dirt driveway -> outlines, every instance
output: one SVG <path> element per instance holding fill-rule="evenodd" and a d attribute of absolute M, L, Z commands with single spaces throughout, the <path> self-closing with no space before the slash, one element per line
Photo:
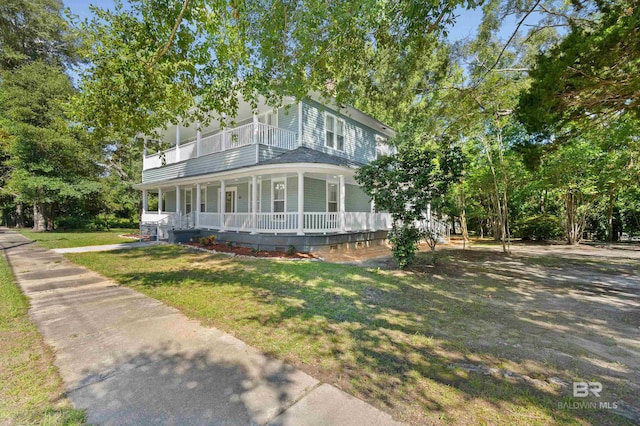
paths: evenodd
<path fill-rule="evenodd" d="M 471 320 L 463 325 L 443 324 L 441 329 L 443 333 L 465 343 L 466 350 L 472 353 L 492 354 L 498 364 L 483 365 L 488 359 L 466 360 L 458 365 L 462 369 L 488 375 L 511 373 L 522 381 L 540 387 L 551 381 L 564 387 L 562 404 L 565 409 L 602 408 L 618 412 L 636 424 L 640 423 L 640 247 L 631 245 L 605 246 L 582 245 L 575 247 L 565 245 L 513 244 L 509 255 L 503 254 L 500 246 L 488 243 L 475 243 L 463 251 L 461 245 L 455 243 L 440 247 L 436 253 L 420 252 L 413 272 L 451 283 L 448 288 L 461 298 L 480 301 L 495 306 L 492 317 L 476 315 L 471 311 L 465 314 Z M 589 398 L 573 397 L 573 381 L 600 382 L 604 388 L 599 397 L 590 394 Z M 378 258 L 363 262 L 367 267 L 389 267 L 391 260 Z"/>

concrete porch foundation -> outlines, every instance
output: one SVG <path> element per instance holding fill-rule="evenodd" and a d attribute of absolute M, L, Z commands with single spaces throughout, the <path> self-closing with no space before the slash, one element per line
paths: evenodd
<path fill-rule="evenodd" d="M 292 245 L 296 251 L 311 252 L 341 250 L 350 250 L 368 246 L 386 244 L 388 231 L 384 230 L 378 231 L 370 231 L 325 235 L 305 235 L 283 234 L 276 235 L 266 234 L 258 234 L 254 235 L 244 232 L 224 232 L 200 229 L 191 229 L 187 230 L 169 230 L 168 242 L 173 244 L 191 242 L 207 236 L 214 235 L 217 241 L 224 243 L 230 242 L 236 246 L 275 251 L 285 251 Z"/>

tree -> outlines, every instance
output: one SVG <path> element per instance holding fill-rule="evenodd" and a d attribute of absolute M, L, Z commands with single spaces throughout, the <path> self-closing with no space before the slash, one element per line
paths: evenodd
<path fill-rule="evenodd" d="M 356 171 L 356 178 L 365 192 L 374 202 L 377 209 L 387 211 L 392 215 L 393 225 L 389 238 L 392 244 L 393 254 L 401 268 L 405 268 L 413 261 L 419 240 L 427 236 L 428 229 L 421 228 L 420 224 L 430 203 L 447 192 L 451 184 L 459 178 L 461 160 L 459 151 L 446 145 L 438 152 L 432 144 L 423 144 L 412 147 L 401 144 L 397 154 L 390 156 L 383 156 Z"/>
<path fill-rule="evenodd" d="M 74 40 L 70 32 L 66 21 L 62 15 L 63 3 L 59 0 L 4 0 L 0 5 L 0 74 L 4 70 L 12 70 L 26 63 L 38 60 L 51 62 L 68 61 L 72 60 L 75 51 Z"/>
<path fill-rule="evenodd" d="M 10 167 L 6 190 L 15 195 L 19 202 L 33 204 L 34 230 L 53 229 L 55 216 L 62 205 L 74 199 L 79 199 L 100 190 L 96 179 L 101 170 L 97 164 L 101 152 L 100 147 L 89 140 L 87 134 L 78 128 L 70 127 L 63 108 L 74 91 L 69 78 L 59 67 L 36 60 L 4 74 L 0 87 L 4 95 L 0 107 L 0 114 L 9 120 L 8 129 L 13 136 L 8 149 L 11 158 L 6 162 Z"/>
<path fill-rule="evenodd" d="M 637 117 L 640 112 L 640 103 L 638 96 L 640 85 L 640 8 L 636 2 L 625 0 L 599 0 L 587 18 L 571 20 L 571 31 L 557 46 L 539 54 L 535 67 L 530 74 L 533 82 L 527 93 L 521 97 L 518 108 L 519 116 L 531 131 L 549 133 L 560 129 L 571 130 L 570 124 L 573 120 L 586 119 L 593 124 L 597 115 L 604 121 L 619 113 L 631 113 Z"/>
<path fill-rule="evenodd" d="M 277 104 L 285 94 L 302 99 L 314 90 L 328 96 L 337 96 L 339 101 L 349 101 L 356 87 L 374 86 L 376 64 L 388 62 L 391 57 L 398 74 L 414 71 L 419 55 L 433 47 L 445 24 L 452 22 L 454 9 L 464 1 L 429 2 L 415 1 L 388 3 L 372 0 L 340 1 L 266 2 L 255 0 L 242 2 L 224 1 L 213 4 L 201 0 L 131 2 L 128 11 L 117 5 L 114 12 L 94 9 L 96 17 L 82 26 L 87 38 L 84 54 L 90 64 L 84 75 L 76 110 L 81 121 L 94 129 L 149 133 L 169 122 L 178 120 L 207 122 L 211 110 L 234 117 L 240 97 L 255 104 L 258 95 L 266 96 L 270 104 Z"/>

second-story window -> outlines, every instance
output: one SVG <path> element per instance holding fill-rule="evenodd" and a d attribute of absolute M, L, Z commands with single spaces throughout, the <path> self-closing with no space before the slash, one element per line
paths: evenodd
<path fill-rule="evenodd" d="M 269 125 L 274 127 L 278 127 L 278 113 L 277 109 L 272 111 L 258 116 L 258 121 L 261 123 Z"/>
<path fill-rule="evenodd" d="M 336 117 L 326 112 L 325 119 L 325 146 L 339 150 L 344 152 L 344 146 L 345 124 L 344 120 Z"/>

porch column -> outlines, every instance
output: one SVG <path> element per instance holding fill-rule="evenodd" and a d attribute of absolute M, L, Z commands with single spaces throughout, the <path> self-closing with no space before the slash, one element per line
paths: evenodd
<path fill-rule="evenodd" d="M 176 155 L 176 162 L 179 162 L 180 160 L 180 124 L 177 124 L 176 129 L 176 139 L 175 143 Z"/>
<path fill-rule="evenodd" d="M 178 216 L 180 216 L 181 210 L 181 200 L 180 187 L 178 186 L 175 187 L 176 193 L 176 198 L 175 196 L 176 201 L 176 205 L 175 212 L 176 212 Z"/>
<path fill-rule="evenodd" d="M 251 205 L 252 219 L 251 217 L 252 227 L 251 234 L 257 234 L 257 222 L 258 200 L 258 193 L 257 176 L 252 174 L 252 192 Z"/>
<path fill-rule="evenodd" d="M 142 191 L 142 213 L 143 215 L 147 213 L 148 209 L 148 192 L 146 189 Z"/>
<path fill-rule="evenodd" d="M 304 172 L 298 172 L 298 228 L 297 235 L 304 235 Z"/>
<path fill-rule="evenodd" d="M 219 201 L 220 207 L 220 231 L 225 231 L 225 222 L 226 200 L 226 190 L 225 181 L 221 179 L 220 194 L 220 203 Z"/>
<path fill-rule="evenodd" d="M 196 138 L 196 157 L 200 157 L 201 149 L 201 131 L 200 124 L 198 121 L 197 125 Z"/>
<path fill-rule="evenodd" d="M 345 232 L 345 188 L 344 175 L 339 175 L 339 205 L 340 227 L 340 232 L 343 233 Z"/>
<path fill-rule="evenodd" d="M 195 223 L 195 227 L 198 228 L 199 226 L 199 222 L 201 210 L 201 188 L 200 183 L 196 183 L 196 196 Z"/>
<path fill-rule="evenodd" d="M 160 188 L 158 188 L 158 214 L 160 215 L 162 212 L 162 203 L 163 205 L 162 198 L 162 189 Z"/>

